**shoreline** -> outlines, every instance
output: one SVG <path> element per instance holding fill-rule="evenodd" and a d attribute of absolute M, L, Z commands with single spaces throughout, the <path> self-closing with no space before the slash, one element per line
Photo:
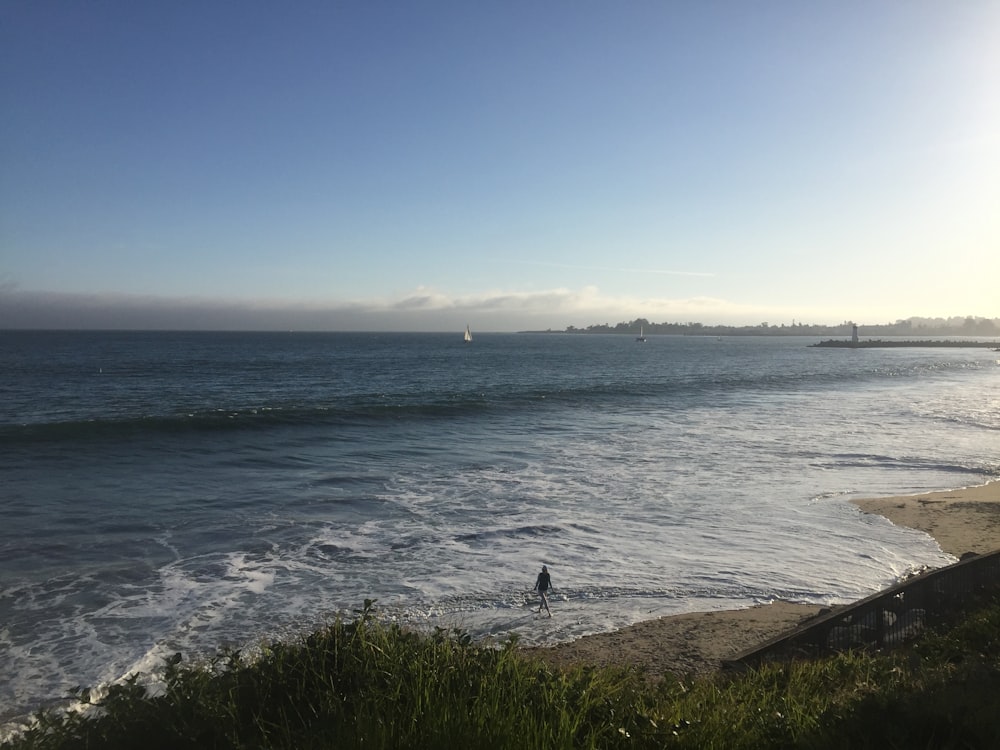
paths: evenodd
<path fill-rule="evenodd" d="M 942 550 L 960 558 L 966 551 L 981 554 L 1000 548 L 1000 480 L 983 485 L 918 494 L 858 500 L 853 501 L 863 512 L 883 516 L 896 525 L 920 530 L 933 537 L 938 543 Z"/>
<path fill-rule="evenodd" d="M 724 660 L 786 632 L 828 610 L 823 606 L 776 601 L 740 610 L 726 610 L 672 615 L 638 623 L 616 631 L 585 636 L 568 643 L 524 648 L 525 652 L 559 668 L 584 665 L 597 666 L 634 666 L 644 670 L 652 680 L 670 673 L 679 677 L 709 675 L 719 670 Z M 1000 480 L 983 485 L 904 496 L 851 500 L 864 513 L 880 515 L 892 523 L 925 532 L 935 539 L 943 551 L 958 557 L 968 552 L 980 554 L 1000 549 Z"/>

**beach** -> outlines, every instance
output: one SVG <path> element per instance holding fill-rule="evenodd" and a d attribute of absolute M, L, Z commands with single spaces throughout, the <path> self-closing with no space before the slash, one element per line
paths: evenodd
<path fill-rule="evenodd" d="M 1000 481 L 981 486 L 927 493 L 913 496 L 901 496 L 854 501 L 862 511 L 883 516 L 894 524 L 924 531 L 935 539 L 943 551 L 960 558 L 965 552 L 986 553 L 1000 548 Z"/>
<path fill-rule="evenodd" d="M 825 609 L 819 606 L 777 601 L 744 609 L 681 614 L 643 622 L 612 632 L 585 636 L 575 641 L 525 650 L 558 668 L 579 665 L 640 667 L 653 680 L 669 673 L 681 677 L 710 674 L 718 670 L 722 661 L 805 623 Z M 862 512 L 881 515 L 896 525 L 915 529 L 931 535 L 945 552 L 958 557 L 968 552 L 985 553 L 1000 548 L 1000 481 L 986 485 L 907 496 L 854 500 Z"/>

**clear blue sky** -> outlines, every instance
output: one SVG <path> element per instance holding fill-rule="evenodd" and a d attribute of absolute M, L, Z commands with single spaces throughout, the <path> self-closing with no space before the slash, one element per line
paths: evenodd
<path fill-rule="evenodd" d="M 68 2 L 4 0 L 0 10 L 0 326 L 198 327 L 428 330 L 558 328 L 635 319 L 741 324 L 877 322 L 918 315 L 1000 317 L 1000 2 L 939 0 L 536 2 Z"/>

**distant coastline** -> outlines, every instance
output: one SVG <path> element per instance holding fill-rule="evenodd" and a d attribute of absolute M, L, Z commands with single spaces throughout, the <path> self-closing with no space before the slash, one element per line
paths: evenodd
<path fill-rule="evenodd" d="M 977 337 L 1000 338 L 1000 318 L 994 319 L 968 317 L 938 318 L 922 318 L 912 317 L 892 323 L 867 325 L 846 321 L 835 326 L 797 323 L 775 325 L 765 322 L 751 326 L 710 325 L 693 322 L 654 323 L 642 318 L 610 325 L 605 323 L 579 328 L 572 326 L 563 329 L 529 330 L 521 333 L 618 334 L 636 335 L 641 329 L 644 335 L 731 336 L 778 336 L 851 337 L 856 324 L 859 334 L 868 337 L 904 337 L 923 340 L 935 337 Z"/>

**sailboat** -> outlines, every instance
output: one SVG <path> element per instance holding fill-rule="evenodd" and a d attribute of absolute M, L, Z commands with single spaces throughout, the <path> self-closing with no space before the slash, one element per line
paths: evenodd
<path fill-rule="evenodd" d="M 643 333 L 643 328 L 641 324 L 640 326 L 640 331 L 639 335 L 636 339 L 637 342 L 646 342 L 646 338 Z"/>
<path fill-rule="evenodd" d="M 467 325 L 464 335 L 464 339 L 465 343 L 471 343 L 473 339 L 469 326 Z"/>

